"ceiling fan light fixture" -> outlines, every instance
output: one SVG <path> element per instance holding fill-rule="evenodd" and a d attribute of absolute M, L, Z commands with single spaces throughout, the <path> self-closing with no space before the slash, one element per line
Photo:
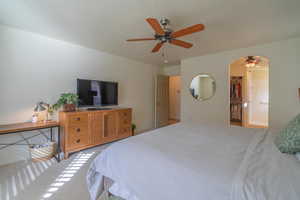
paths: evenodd
<path fill-rule="evenodd" d="M 253 68 L 257 65 L 254 63 L 247 63 L 246 66 L 248 68 Z"/>

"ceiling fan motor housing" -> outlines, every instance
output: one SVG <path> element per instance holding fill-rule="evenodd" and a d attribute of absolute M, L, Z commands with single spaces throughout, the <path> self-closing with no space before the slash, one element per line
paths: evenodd
<path fill-rule="evenodd" d="M 164 17 L 160 20 L 160 22 L 162 26 L 166 26 L 170 24 L 170 20 Z"/>
<path fill-rule="evenodd" d="M 164 43 L 167 42 L 168 42 L 172 39 L 171 34 L 173 32 L 166 32 L 165 35 L 161 35 L 155 34 L 155 39 L 160 41 Z"/>
<path fill-rule="evenodd" d="M 168 25 L 170 25 L 170 20 L 164 17 L 160 20 L 160 23 L 162 26 L 165 33 L 164 35 L 155 34 L 155 39 L 161 41 L 163 43 L 168 42 L 172 39 L 171 35 L 173 31 L 172 29 L 168 28 Z"/>

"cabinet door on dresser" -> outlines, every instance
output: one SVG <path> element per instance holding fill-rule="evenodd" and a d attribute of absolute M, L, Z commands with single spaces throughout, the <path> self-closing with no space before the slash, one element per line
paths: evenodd
<path fill-rule="evenodd" d="M 104 119 L 102 111 L 97 113 L 93 113 L 91 118 L 92 120 L 92 136 L 93 144 L 95 144 L 95 145 L 104 143 Z"/>
<path fill-rule="evenodd" d="M 118 113 L 118 128 L 117 135 L 119 139 L 128 137 L 132 135 L 131 123 L 132 121 L 132 113 L 131 109 L 128 109 L 124 110 L 120 110 Z"/>
<path fill-rule="evenodd" d="M 117 125 L 117 112 L 113 111 L 114 112 L 108 112 L 103 114 L 104 121 L 103 119 L 104 126 L 104 130 L 103 128 L 104 134 L 103 132 L 105 142 L 110 142 L 115 140 L 116 139 Z"/>
<path fill-rule="evenodd" d="M 115 140 L 116 136 L 116 128 L 117 130 L 116 121 L 116 115 L 117 113 L 113 111 L 114 112 L 103 112 L 93 113 L 92 119 L 92 130 L 93 144 L 98 145 L 96 144 L 101 144 Z"/>

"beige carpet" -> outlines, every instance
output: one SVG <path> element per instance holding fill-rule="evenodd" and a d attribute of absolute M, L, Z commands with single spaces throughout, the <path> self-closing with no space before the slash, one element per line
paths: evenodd
<path fill-rule="evenodd" d="M 96 155 L 100 153 L 106 146 L 100 146 L 85 151 L 74 154 L 67 160 L 57 163 L 55 159 L 44 162 L 35 163 L 28 161 L 21 162 L 0 167 L 0 200 L 68 200 L 88 200 L 89 196 L 86 184 L 86 173 L 90 163 Z"/>

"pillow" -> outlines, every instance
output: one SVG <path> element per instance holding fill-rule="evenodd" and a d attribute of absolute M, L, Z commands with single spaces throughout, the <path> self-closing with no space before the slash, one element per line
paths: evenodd
<path fill-rule="evenodd" d="M 300 152 L 300 114 L 299 114 L 291 121 L 289 123 L 284 129 L 280 131 L 275 140 L 275 143 L 279 150 L 283 153 L 293 154 L 299 152 Z"/>

